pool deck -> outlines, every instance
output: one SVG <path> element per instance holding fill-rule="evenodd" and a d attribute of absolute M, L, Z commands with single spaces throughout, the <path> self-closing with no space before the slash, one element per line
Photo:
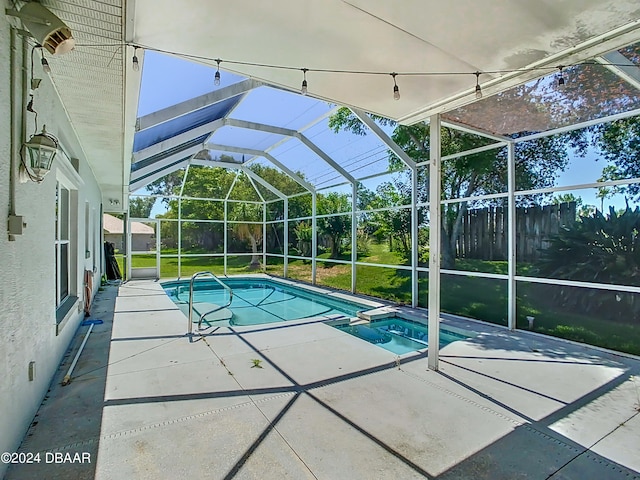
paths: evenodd
<path fill-rule="evenodd" d="M 448 324 L 477 331 L 477 336 L 442 348 L 440 372 L 428 371 L 425 353 L 397 356 L 322 323 L 322 319 L 208 330 L 204 336 L 186 337 L 186 319 L 156 282 L 133 281 L 121 286 L 108 286 L 96 296 L 91 317 L 105 321 L 93 329 L 68 386 L 59 385 L 88 327 L 81 327 L 21 447 L 22 452 L 41 453 L 42 463 L 10 467 L 6 479 L 75 479 L 352 479 L 640 479 L 640 360 L 526 332 L 511 333 L 501 328 L 465 320 L 444 320 Z M 45 464 L 45 453 L 90 453 L 91 464 Z"/>

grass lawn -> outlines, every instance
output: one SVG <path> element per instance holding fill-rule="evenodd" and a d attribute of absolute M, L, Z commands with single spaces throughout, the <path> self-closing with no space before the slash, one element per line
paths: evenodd
<path fill-rule="evenodd" d="M 523 329 L 528 329 L 527 315 L 535 316 L 534 331 L 629 353 L 640 355 L 640 324 L 617 322 L 598 317 L 564 311 L 556 306 L 549 305 L 542 299 L 528 294 L 525 286 L 519 283 L 517 290 L 517 327 Z M 501 280 L 458 275 L 443 274 L 441 278 L 441 305 L 443 311 L 497 324 L 507 325 L 507 281 Z M 356 292 L 402 304 L 411 304 L 411 274 L 408 270 L 360 265 L 356 267 Z M 318 256 L 316 276 L 316 284 L 347 291 L 351 290 L 351 265 L 329 263 L 320 261 L 329 257 L 329 252 Z M 283 276 L 283 258 L 268 257 L 267 266 L 261 270 L 249 270 L 250 256 L 228 257 L 228 274 L 267 273 Z M 181 277 L 187 277 L 198 271 L 207 270 L 220 275 L 224 273 L 223 259 L 219 257 L 182 257 Z M 402 264 L 406 261 L 398 252 L 389 252 L 387 244 L 373 244 L 368 256 L 361 256 L 358 260 L 363 263 Z M 507 274 L 507 263 L 502 261 L 458 260 L 455 269 L 482 272 Z M 288 265 L 288 278 L 311 282 L 311 260 L 291 260 Z M 161 277 L 178 277 L 178 258 L 161 258 Z M 426 307 L 428 291 L 428 279 L 426 274 L 421 274 L 419 281 L 419 305 Z M 134 257 L 133 267 L 155 266 L 155 255 L 139 255 Z M 340 260 L 350 260 L 350 251 L 341 255 Z"/>
<path fill-rule="evenodd" d="M 188 277 L 199 271 L 210 271 L 217 275 L 224 275 L 224 262 L 223 257 L 183 257 L 181 260 L 180 277 Z M 229 256 L 227 259 L 227 274 L 242 274 L 261 273 L 265 270 L 249 270 L 250 256 Z M 160 268 L 160 275 L 164 278 L 178 278 L 178 257 L 161 257 Z M 135 255 L 132 259 L 132 267 L 154 267 L 156 264 L 156 257 L 153 253 L 148 255 Z M 122 273 L 124 272 L 121 256 L 118 261 Z M 267 274 L 272 269 L 267 268 Z"/>

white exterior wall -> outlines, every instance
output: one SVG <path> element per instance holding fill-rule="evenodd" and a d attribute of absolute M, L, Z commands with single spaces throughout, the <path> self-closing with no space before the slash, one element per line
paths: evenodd
<path fill-rule="evenodd" d="M 98 269 L 94 276 L 94 294 L 99 286 L 101 237 L 100 189 L 50 80 L 41 68 L 38 54 L 35 65 L 35 76 L 44 80 L 35 94 L 34 108 L 38 113 L 39 130 L 45 123 L 48 131 L 56 136 L 70 157 L 79 159 L 79 174 L 57 156 L 51 171 L 42 183 L 15 183 L 15 214 L 23 216 L 28 227 L 11 242 L 4 227 L 0 235 L 0 270 L 2 274 L 2 286 L 0 290 L 0 366 L 0 452 L 15 451 L 21 442 L 48 388 L 53 376 L 83 317 L 83 269 Z M 25 115 L 27 139 L 34 131 L 33 114 L 23 113 L 28 99 L 22 93 L 22 69 L 29 70 L 29 55 L 25 56 L 21 37 L 15 37 L 18 65 L 13 99 L 18 113 L 17 123 L 11 120 L 11 66 L 10 48 L 12 32 L 6 16 L 0 15 L 0 91 L 0 218 L 5 226 L 10 212 L 10 162 L 14 162 L 16 173 L 19 160 L 17 146 L 12 149 L 11 137 L 24 141 L 20 116 Z M 77 229 L 72 228 L 71 237 L 76 239 L 76 247 L 70 253 L 71 294 L 80 297 L 63 323 L 56 322 L 55 231 L 55 202 L 56 180 L 60 174 L 77 186 L 77 200 L 70 216 L 76 217 Z M 86 201 L 90 209 L 89 245 L 85 247 L 85 217 Z M 35 360 L 36 379 L 29 381 L 28 367 Z M 11 6 L 7 0 L 0 2 L 3 11 Z M 0 478 L 5 474 L 6 465 L 0 463 Z M 89 258 L 85 258 L 85 250 L 89 250 Z"/>

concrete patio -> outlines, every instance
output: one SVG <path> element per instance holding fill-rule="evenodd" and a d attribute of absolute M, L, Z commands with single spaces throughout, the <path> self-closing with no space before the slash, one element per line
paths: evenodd
<path fill-rule="evenodd" d="M 409 479 L 416 478 L 461 479 L 593 479 L 640 478 L 640 360 L 521 331 L 514 333 L 487 324 L 453 319 L 443 321 L 479 333 L 475 338 L 450 344 L 441 350 L 441 371 L 428 371 L 424 352 L 400 357 L 324 324 L 321 319 L 254 326 L 213 329 L 191 341 L 185 336 L 186 320 L 156 282 L 141 281 L 106 287 L 96 298 L 91 317 L 105 321 L 94 327 L 68 387 L 59 385 L 88 327 L 81 327 L 19 451 L 42 454 L 41 463 L 10 466 L 6 479 L 83 479 L 235 478 L 278 479 Z M 91 463 L 59 464 L 44 462 L 45 452 L 90 453 Z"/>

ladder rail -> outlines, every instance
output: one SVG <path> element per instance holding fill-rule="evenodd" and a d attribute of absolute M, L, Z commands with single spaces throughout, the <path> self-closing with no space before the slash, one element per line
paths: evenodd
<path fill-rule="evenodd" d="M 225 308 L 231 304 L 233 293 L 231 288 L 220 280 L 216 275 L 209 271 L 202 271 L 194 273 L 191 277 L 189 292 L 189 299 L 188 306 L 189 304 L 188 327 L 188 334 L 191 335 L 193 330 L 193 300 L 194 282 L 199 277 L 207 276 L 212 278 L 222 286 L 226 290 L 229 292 L 229 301 L 224 307 L 220 307 L 201 315 L 198 324 L 198 329 L 201 326 L 204 316 L 219 310 Z"/>
<path fill-rule="evenodd" d="M 228 302 L 224 305 L 223 306 L 219 306 L 207 312 L 202 314 L 199 319 L 198 326 L 198 330 L 201 330 L 201 327 L 204 317 L 212 313 L 219 311 L 228 307 L 231 305 L 233 298 L 233 294 L 231 288 L 229 291 L 229 298 Z"/>

